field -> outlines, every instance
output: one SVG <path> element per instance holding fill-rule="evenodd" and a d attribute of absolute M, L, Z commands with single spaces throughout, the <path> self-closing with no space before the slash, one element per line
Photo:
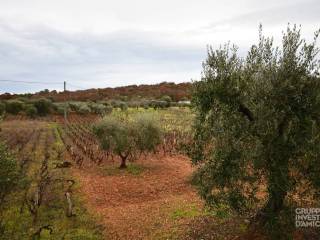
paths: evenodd
<path fill-rule="evenodd" d="M 171 109 L 163 110 L 129 109 L 125 114 L 127 118 L 139 113 L 151 113 L 158 118 L 164 129 L 164 140 L 156 152 L 142 155 L 138 159 L 129 162 L 127 169 L 119 169 L 117 157 L 99 148 L 98 142 L 90 130 L 91 124 L 101 119 L 95 115 L 69 115 L 67 125 L 61 116 L 52 116 L 36 120 L 17 117 L 8 118 L 1 123 L 1 139 L 5 141 L 18 160 L 21 177 L 23 184 L 10 195 L 6 204 L 2 220 L 5 230 L 4 239 L 198 239 L 198 233 L 205 237 L 207 232 L 199 233 L 197 227 L 202 228 L 204 224 L 212 231 L 208 225 L 209 218 L 215 233 L 204 239 L 214 239 L 228 236 L 228 240 L 245 230 L 244 221 L 230 222 L 229 213 L 219 208 L 216 212 L 207 210 L 190 182 L 193 169 L 188 158 L 179 151 L 180 140 L 187 138 L 192 119 L 192 114 L 189 109 Z M 114 115 L 124 114 L 120 111 L 114 111 Z M 220 226 L 225 221 L 225 229 Z"/>

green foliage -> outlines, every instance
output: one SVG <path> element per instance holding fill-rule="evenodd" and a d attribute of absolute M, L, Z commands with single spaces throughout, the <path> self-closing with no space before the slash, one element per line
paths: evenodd
<path fill-rule="evenodd" d="M 119 105 L 119 106 L 122 111 L 126 111 L 128 109 L 128 105 L 124 102 L 121 102 Z"/>
<path fill-rule="evenodd" d="M 155 100 L 151 101 L 150 105 L 155 109 L 160 109 L 158 108 L 162 109 L 170 106 L 170 103 L 169 103 L 165 101 L 162 101 Z"/>
<path fill-rule="evenodd" d="M 28 104 L 30 105 L 26 105 L 25 110 L 26 115 L 32 118 L 36 117 L 37 113 L 38 113 L 37 109 L 34 105 Z"/>
<path fill-rule="evenodd" d="M 13 191 L 18 182 L 18 167 L 15 159 L 9 152 L 7 148 L 4 144 L 0 142 L 0 211 L 1 213 L 1 208 L 6 196 L 11 192 Z"/>
<path fill-rule="evenodd" d="M 108 107 L 103 104 L 97 103 L 89 103 L 89 107 L 91 111 L 91 112 L 102 115 L 106 113 L 108 109 L 106 108 Z"/>
<path fill-rule="evenodd" d="M 287 30 L 284 34 L 281 48 L 274 47 L 272 39 L 264 37 L 260 28 L 260 40 L 257 45 L 253 45 L 245 59 L 238 57 L 237 48 L 227 45 L 217 50 L 208 49 L 208 57 L 203 66 L 202 80 L 194 83 L 193 102 L 197 114 L 194 126 L 194 143 L 190 152 L 193 163 L 199 166 L 196 178 L 200 193 L 209 205 L 226 204 L 241 213 L 264 204 L 255 217 L 264 227 L 273 222 L 274 230 L 280 230 L 281 217 L 286 206 L 290 206 L 294 201 L 291 194 L 297 194 L 302 201 L 307 196 L 318 200 L 320 195 L 312 194 L 313 190 L 318 194 L 320 190 L 320 137 L 320 92 L 319 63 L 315 57 L 320 50 L 316 47 L 317 31 L 313 42 L 308 44 L 300 36 L 300 32 L 297 28 L 288 26 Z M 267 186 L 266 193 L 267 199 L 257 198 L 257 193 L 262 191 L 262 185 Z M 308 195 L 303 195 L 299 189 L 304 188 Z M 298 185 L 307 181 L 308 185 Z"/>
<path fill-rule="evenodd" d="M 17 114 L 24 109 L 24 102 L 17 100 L 9 100 L 5 102 L 6 108 L 6 112 L 12 114 L 16 115 Z"/>
<path fill-rule="evenodd" d="M 196 217 L 205 215 L 198 206 L 197 206 L 193 204 L 188 204 L 190 205 L 184 205 L 180 206 L 176 209 L 175 209 L 171 215 L 171 217 L 175 220 L 181 219 L 184 218 L 194 218 Z"/>
<path fill-rule="evenodd" d="M 2 102 L 0 102 L 0 116 L 4 115 L 6 107 L 4 103 Z"/>
<path fill-rule="evenodd" d="M 61 102 L 57 103 L 53 103 L 53 110 L 59 114 L 64 114 L 65 108 L 67 112 L 69 112 L 69 108 L 70 108 L 68 103 L 64 102 L 60 103 Z"/>
<path fill-rule="evenodd" d="M 88 103 L 84 102 L 70 102 L 69 105 L 72 111 L 74 111 L 81 114 L 86 114 L 91 112 L 91 110 L 89 106 L 88 107 Z"/>
<path fill-rule="evenodd" d="M 49 99 L 43 98 L 39 98 L 41 99 L 32 100 L 33 104 L 37 110 L 38 115 L 41 116 L 45 116 L 50 113 L 51 110 L 53 106 L 52 107 L 52 103 Z"/>
<path fill-rule="evenodd" d="M 170 96 L 166 95 L 165 95 L 161 97 L 161 101 L 162 101 L 166 102 L 166 106 L 164 107 L 170 107 L 172 100 L 172 98 Z"/>
<path fill-rule="evenodd" d="M 154 151 L 157 146 L 160 142 L 160 129 L 157 125 L 153 119 L 137 115 L 131 119 L 112 116 L 107 116 L 100 122 L 93 127 L 93 131 L 98 138 L 101 144 L 102 148 L 119 156 L 122 160 L 121 167 L 126 167 L 125 161 L 129 156 L 133 157 L 135 155 L 139 152 L 147 152 Z M 148 141 L 147 143 L 146 138 Z"/>
<path fill-rule="evenodd" d="M 142 152 L 147 151 L 145 152 L 150 152 L 155 150 L 155 147 L 159 145 L 161 141 L 161 129 L 158 123 L 153 115 L 147 114 L 141 114 L 136 116 L 134 126 L 137 129 L 136 134 L 136 144 L 138 149 Z"/>

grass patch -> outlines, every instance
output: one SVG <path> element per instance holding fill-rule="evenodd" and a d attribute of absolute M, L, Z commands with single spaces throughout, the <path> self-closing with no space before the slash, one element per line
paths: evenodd
<path fill-rule="evenodd" d="M 193 218 L 202 216 L 211 217 L 215 217 L 222 220 L 224 219 L 228 219 L 231 215 L 231 213 L 228 207 L 223 205 L 216 206 L 215 208 L 207 208 L 209 207 L 202 208 L 194 204 L 190 204 L 186 205 L 180 206 L 173 211 L 171 215 L 171 218 L 175 220 L 185 218 Z"/>
<path fill-rule="evenodd" d="M 171 218 L 175 220 L 183 218 L 192 218 L 203 215 L 203 211 L 197 206 L 193 204 L 189 204 L 189 205 L 180 206 L 179 208 L 175 209 L 171 215 Z"/>

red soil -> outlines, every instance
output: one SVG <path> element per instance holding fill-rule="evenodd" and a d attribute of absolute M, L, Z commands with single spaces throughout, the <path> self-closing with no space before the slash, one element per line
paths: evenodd
<path fill-rule="evenodd" d="M 157 155 L 145 159 L 141 159 L 135 163 L 143 166 L 145 170 L 137 176 L 128 174 L 118 174 L 109 176 L 101 174 L 101 170 L 92 168 L 84 170 L 74 169 L 75 176 L 80 180 L 81 186 L 81 190 L 85 195 L 87 206 L 91 212 L 98 214 L 102 218 L 102 223 L 105 227 L 105 233 L 106 239 L 167 239 L 166 234 L 175 231 L 177 222 L 172 217 L 172 212 L 180 206 L 193 204 L 200 205 L 201 203 L 192 186 L 188 183 L 188 179 L 192 173 L 192 168 L 190 164 L 190 160 L 183 156 L 167 157 Z M 177 224 L 183 224 L 181 221 Z"/>

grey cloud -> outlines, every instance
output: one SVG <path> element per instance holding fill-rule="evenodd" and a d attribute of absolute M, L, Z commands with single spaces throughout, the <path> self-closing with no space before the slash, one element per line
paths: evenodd
<path fill-rule="evenodd" d="M 167 44 L 162 40 L 166 37 L 159 36 L 154 33 L 129 31 L 122 31 L 101 35 L 78 33 L 69 34 L 41 26 L 20 30 L 4 22 L 0 22 L 0 78 L 4 79 L 38 81 L 47 82 L 69 80 L 77 84 L 83 84 L 87 87 L 94 87 L 104 85 L 108 87 L 111 81 L 115 85 L 124 85 L 130 81 L 130 71 L 139 84 L 153 79 L 146 79 L 146 72 L 150 76 L 167 72 L 180 73 L 195 71 L 200 73 L 202 60 L 205 55 L 205 49 L 188 47 L 181 47 L 176 44 Z M 1 92 L 10 90 L 1 83 Z M 44 86 L 37 86 L 32 89 L 42 89 Z M 180 81 L 183 79 L 171 79 L 171 81 Z M 137 79 L 140 73 L 142 80 Z M 183 80 L 188 81 L 192 76 Z M 81 79 L 88 79 L 82 83 Z M 12 85 L 13 90 L 18 89 Z"/>
<path fill-rule="evenodd" d="M 319 16 L 320 9 L 320 5 L 318 0 L 312 0 L 310 1 L 304 1 L 291 5 L 269 8 L 241 15 L 236 16 L 232 18 L 223 20 L 209 25 L 203 28 L 203 30 L 215 29 L 220 26 L 224 24 L 228 24 L 231 26 L 237 26 L 235 27 L 244 26 L 257 26 L 259 23 L 271 25 L 283 25 L 288 23 L 297 24 L 311 24 L 316 27 L 320 27 L 320 14 Z"/>

